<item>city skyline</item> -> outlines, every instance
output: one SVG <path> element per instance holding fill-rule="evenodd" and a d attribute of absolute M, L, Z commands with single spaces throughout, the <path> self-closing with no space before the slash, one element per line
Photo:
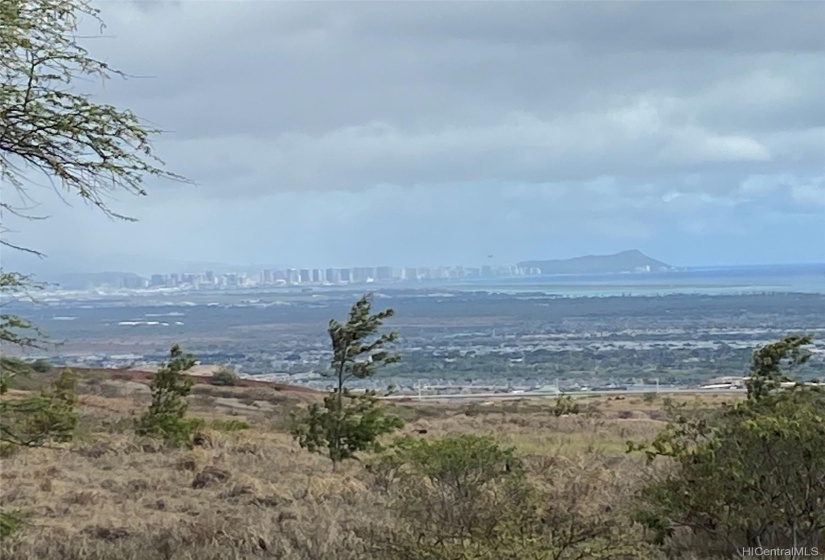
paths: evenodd
<path fill-rule="evenodd" d="M 541 274 L 540 269 L 533 267 L 483 265 L 478 267 L 468 267 L 461 265 L 441 265 L 425 267 L 393 267 L 389 266 L 304 268 L 267 268 L 254 273 L 238 272 L 217 272 L 210 270 L 194 273 L 174 272 L 143 275 L 125 272 L 79 273 L 74 283 L 69 282 L 69 287 L 78 288 L 82 284 L 96 288 L 106 287 L 132 289 L 175 288 L 228 288 L 274 286 L 302 286 L 375 284 L 432 280 L 443 280 L 524 276 Z"/>
<path fill-rule="evenodd" d="M 70 277 L 89 277 L 111 275 L 118 275 L 140 277 L 148 281 L 153 276 L 172 276 L 203 275 L 209 272 L 216 275 L 238 275 L 248 278 L 259 277 L 264 284 L 266 271 L 275 273 L 274 278 L 287 280 L 289 270 L 298 275 L 305 271 L 320 273 L 322 279 L 313 281 L 338 283 L 340 279 L 346 282 L 346 277 L 335 276 L 333 280 L 327 280 L 327 276 L 330 271 L 355 270 L 372 270 L 385 269 L 392 272 L 383 274 L 381 279 L 391 276 L 408 280 L 410 276 L 408 271 L 415 270 L 421 279 L 440 278 L 472 277 L 473 271 L 477 271 L 477 277 L 491 277 L 489 270 L 496 270 L 498 276 L 507 275 L 515 276 L 539 274 L 539 270 L 531 272 L 527 266 L 521 272 L 517 263 L 500 263 L 487 258 L 485 263 L 465 264 L 441 264 L 394 266 L 386 265 L 362 266 L 303 266 L 209 263 L 170 264 L 164 267 L 139 271 L 129 270 L 125 267 L 112 267 L 100 270 L 80 270 L 74 269 L 37 271 L 37 279 L 51 283 L 59 283 Z M 678 270 L 699 269 L 709 267 L 759 267 L 824 265 L 825 261 L 810 261 L 790 263 L 758 263 L 745 265 L 729 264 L 694 264 L 686 266 L 667 264 L 670 269 Z M 462 271 L 447 274 L 432 272 L 439 270 Z M 489 273 L 481 274 L 486 268 Z M 597 258 L 610 255 L 596 255 Z M 297 280 L 291 284 L 300 285 Z M 634 271 L 643 272 L 642 268 Z M 350 278 L 356 276 L 351 272 Z"/>

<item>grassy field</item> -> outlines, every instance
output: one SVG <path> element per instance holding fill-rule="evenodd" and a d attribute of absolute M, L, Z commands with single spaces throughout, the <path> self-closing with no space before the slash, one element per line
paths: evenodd
<path fill-rule="evenodd" d="M 190 399 L 190 415 L 206 421 L 193 449 L 175 449 L 133 435 L 133 421 L 145 411 L 150 398 L 146 380 L 111 379 L 102 372 L 87 372 L 79 386 L 82 416 L 76 441 L 51 447 L 5 452 L 0 468 L 0 504 L 4 511 L 18 511 L 23 525 L 17 536 L 0 544 L 2 558 L 133 559 L 174 558 L 210 559 L 239 558 L 319 559 L 362 558 L 358 544 L 366 527 L 374 531 L 390 524 L 378 477 L 354 460 L 333 473 L 329 459 L 300 450 L 288 433 L 289 412 L 321 396 L 269 387 L 217 387 L 197 385 Z M 663 425 L 662 401 L 627 396 L 580 399 L 584 413 L 559 417 L 553 415 L 554 399 L 515 401 L 486 405 L 411 403 L 389 405 L 392 411 L 408 422 L 402 433 L 428 439 L 455 433 L 490 435 L 517 449 L 537 474 L 563 463 L 592 465 L 610 477 L 615 500 L 632 492 L 647 475 L 643 457 L 625 454 L 626 441 L 650 439 Z M 726 397 L 706 396 L 700 406 L 717 406 Z M 29 381 L 23 389 L 34 390 L 48 378 Z"/>

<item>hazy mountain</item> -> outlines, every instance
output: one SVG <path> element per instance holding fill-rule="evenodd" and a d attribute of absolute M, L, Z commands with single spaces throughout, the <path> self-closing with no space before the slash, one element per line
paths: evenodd
<path fill-rule="evenodd" d="M 181 261 L 159 257 L 148 257 L 136 255 L 111 253 L 107 254 L 48 255 L 44 258 L 39 258 L 33 255 L 16 251 L 5 251 L 3 255 L 3 268 L 27 274 L 34 274 L 37 280 L 63 283 L 68 280 L 71 284 L 86 283 L 91 280 L 99 280 L 95 277 L 101 274 L 127 276 L 134 274 L 148 276 L 152 274 L 185 273 L 200 273 L 210 270 L 218 274 L 233 272 L 240 272 L 250 274 L 260 273 L 264 269 L 279 269 L 288 267 L 281 264 L 260 265 L 256 264 L 237 264 L 214 262 Z"/>
<path fill-rule="evenodd" d="M 518 266 L 526 268 L 539 268 L 543 274 L 551 275 L 584 274 L 600 274 L 672 270 L 672 266 L 652 258 L 637 250 L 629 250 L 610 255 L 591 255 L 567 259 L 527 261 L 518 263 Z"/>
<path fill-rule="evenodd" d="M 63 289 L 76 289 L 80 290 L 91 289 L 96 286 L 108 285 L 113 286 L 121 286 L 126 285 L 129 280 L 136 281 L 139 277 L 137 274 L 125 272 L 98 272 L 94 273 L 71 273 L 52 275 L 48 278 L 48 282 L 58 285 Z"/>

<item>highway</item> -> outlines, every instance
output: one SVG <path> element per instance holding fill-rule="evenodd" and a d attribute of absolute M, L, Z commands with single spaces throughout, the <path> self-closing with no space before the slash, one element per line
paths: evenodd
<path fill-rule="evenodd" d="M 550 391 L 528 391 L 516 393 L 503 393 L 499 392 L 451 394 L 399 394 L 379 397 L 384 400 L 406 401 L 411 400 L 415 401 L 422 400 L 434 401 L 447 400 L 451 401 L 458 400 L 472 401 L 483 400 L 515 400 L 537 398 L 553 398 L 562 395 L 568 395 L 574 398 L 593 396 L 641 395 L 647 393 L 657 393 L 654 388 L 653 392 L 649 388 L 637 389 L 629 388 L 625 390 L 605 390 L 560 392 Z M 683 388 L 662 388 L 658 391 L 658 395 L 689 394 L 710 394 L 715 395 L 734 394 L 746 394 L 746 389 L 717 388 L 707 389 L 687 387 Z"/>

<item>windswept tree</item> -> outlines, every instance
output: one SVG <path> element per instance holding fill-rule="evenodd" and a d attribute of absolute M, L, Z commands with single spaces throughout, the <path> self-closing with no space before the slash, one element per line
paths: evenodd
<path fill-rule="evenodd" d="M 347 322 L 342 324 L 334 319 L 329 322 L 328 331 L 332 345 L 333 356 L 329 375 L 335 377 L 336 385 L 332 392 L 325 398 L 323 406 L 316 404 L 310 406 L 306 415 L 293 418 L 293 434 L 301 446 L 313 452 L 326 452 L 335 465 L 344 459 L 355 458 L 356 452 L 377 449 L 379 437 L 400 428 L 403 424 L 400 419 L 386 415 L 374 393 L 370 391 L 357 395 L 350 392 L 345 385 L 352 379 L 365 379 L 373 376 L 380 366 L 396 362 L 401 358 L 387 348 L 398 340 L 398 333 L 394 331 L 378 334 L 384 321 L 394 315 L 394 311 L 389 309 L 373 314 L 371 310 L 372 294 L 366 294 L 352 306 Z"/>
<path fill-rule="evenodd" d="M 792 382 L 791 372 L 804 364 L 810 359 L 811 354 L 805 347 L 812 343 L 812 337 L 808 335 L 792 335 L 774 343 L 765 345 L 755 351 L 752 358 L 750 370 L 750 376 L 746 383 L 749 398 L 755 400 L 764 398 L 780 387 L 782 383 Z"/>
<path fill-rule="evenodd" d="M 384 321 L 394 315 L 394 309 L 389 309 L 373 314 L 371 313 L 372 295 L 367 293 L 352 306 L 347 322 L 343 325 L 334 319 L 330 320 L 328 330 L 333 349 L 332 367 L 337 383 L 335 391 L 341 403 L 345 383 L 352 378 L 361 379 L 372 377 L 379 366 L 394 363 L 400 360 L 400 356 L 387 350 L 386 347 L 397 341 L 398 333 L 394 331 L 378 335 L 378 332 Z"/>

